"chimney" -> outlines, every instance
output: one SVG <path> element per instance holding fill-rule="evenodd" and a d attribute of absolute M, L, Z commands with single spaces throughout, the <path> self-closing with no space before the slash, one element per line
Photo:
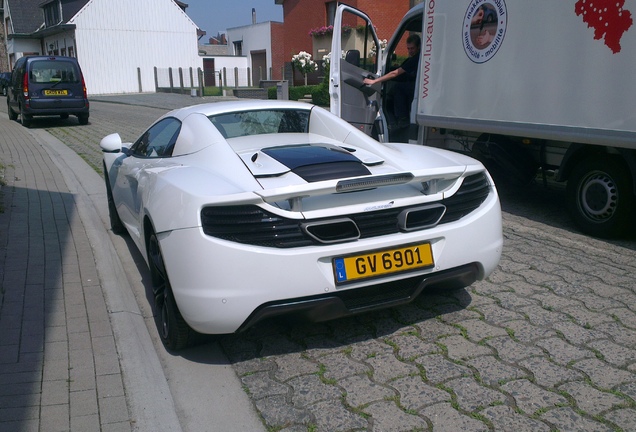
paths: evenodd
<path fill-rule="evenodd" d="M 256 13 L 255 8 L 252 8 L 252 24 L 255 25 L 256 23 Z"/>

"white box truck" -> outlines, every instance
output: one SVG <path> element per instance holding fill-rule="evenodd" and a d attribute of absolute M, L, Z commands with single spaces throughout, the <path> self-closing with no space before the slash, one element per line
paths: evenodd
<path fill-rule="evenodd" d="M 611 236 L 623 233 L 636 223 L 636 0 L 425 0 L 407 13 L 383 51 L 371 21 L 363 12 L 345 5 L 339 6 L 335 19 L 330 67 L 331 111 L 383 142 L 406 141 L 466 152 L 483 161 L 495 178 L 503 176 L 519 182 L 530 182 L 541 172 L 550 174 L 556 181 L 567 182 L 566 197 L 567 208 L 582 231 L 595 236 Z M 408 35 L 420 35 L 419 64 L 407 126 L 401 128 L 394 117 L 396 79 L 370 85 L 363 84 L 364 78 L 381 76 L 400 67 Z"/>

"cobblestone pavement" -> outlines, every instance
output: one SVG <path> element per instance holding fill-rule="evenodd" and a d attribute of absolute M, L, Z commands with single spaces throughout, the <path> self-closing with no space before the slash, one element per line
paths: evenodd
<path fill-rule="evenodd" d="M 520 198 L 517 191 L 502 193 L 505 244 L 499 268 L 488 279 L 456 292 L 426 293 L 411 305 L 310 326 L 281 319 L 263 324 L 242 334 L 223 337 L 220 342 L 267 428 L 273 431 L 454 431 L 509 430 L 522 431 L 560 430 L 567 431 L 636 431 L 636 239 L 611 242 L 592 239 L 576 233 L 563 215 L 561 191 L 548 192 L 536 187 Z M 158 108 L 138 108 L 132 117 L 130 111 L 112 103 L 94 102 L 90 126 L 78 127 L 70 123 L 43 126 L 99 169 L 98 140 L 116 127 L 125 139 L 132 140 L 170 104 L 157 102 Z M 190 103 L 184 99 L 173 103 Z"/>
<path fill-rule="evenodd" d="M 268 427 L 294 426 L 283 430 L 306 430 L 298 425 L 315 424 L 318 430 L 626 430 L 636 428 L 636 364 L 635 360 L 636 326 L 634 280 L 636 261 L 633 251 L 609 247 L 530 224 L 521 217 L 506 214 L 504 222 L 505 247 L 500 267 L 488 280 L 473 284 L 470 288 L 452 293 L 435 293 L 423 296 L 411 305 L 349 319 L 302 327 L 282 322 L 225 339 L 222 344 Z"/>

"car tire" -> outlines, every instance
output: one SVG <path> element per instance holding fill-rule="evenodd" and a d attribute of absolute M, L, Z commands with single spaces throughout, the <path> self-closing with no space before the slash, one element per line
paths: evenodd
<path fill-rule="evenodd" d="M 17 121 L 18 117 L 18 114 L 11 109 L 9 100 L 7 98 L 7 110 L 9 119 L 13 121 Z"/>
<path fill-rule="evenodd" d="M 125 227 L 118 214 L 117 210 L 112 193 L 112 190 L 110 184 L 109 179 L 107 174 L 104 175 L 105 180 L 107 195 L 108 208 L 109 214 L 110 226 L 113 233 L 119 235 L 124 234 L 126 231 Z M 106 169 L 104 165 L 104 171 L 106 174 Z"/>
<path fill-rule="evenodd" d="M 155 300 L 155 304 L 158 309 L 158 325 L 160 338 L 167 349 L 177 351 L 185 348 L 194 344 L 197 334 L 194 330 L 192 330 L 182 317 L 173 294 L 165 268 L 159 244 L 156 234 L 153 233 L 149 239 L 148 250 L 148 259 L 151 273 L 152 289 Z"/>
<path fill-rule="evenodd" d="M 87 125 L 89 120 L 89 116 L 87 115 L 82 115 L 78 116 L 79 125 Z"/>
<path fill-rule="evenodd" d="M 175 351 L 181 350 L 189 346 L 193 345 L 192 335 L 193 331 L 184 320 L 180 313 L 170 287 L 166 286 L 164 300 L 161 309 L 160 324 L 161 322 L 160 334 L 162 341 L 167 349 Z"/>
<path fill-rule="evenodd" d="M 154 298 L 155 304 L 160 308 L 164 299 L 165 284 L 167 279 L 165 268 L 157 236 L 154 234 L 149 237 L 147 257 L 148 257 L 150 271 L 151 275 L 152 293 Z"/>
<path fill-rule="evenodd" d="M 30 128 L 32 123 L 32 116 L 25 114 L 22 105 L 20 108 L 20 112 L 21 122 L 24 127 Z"/>
<path fill-rule="evenodd" d="M 630 172 L 626 165 L 619 158 L 602 155 L 602 157 L 594 156 L 582 161 L 572 171 L 568 180 L 566 192 L 567 206 L 572 218 L 582 231 L 590 235 L 600 237 L 614 237 L 625 233 L 631 225 L 630 217 L 633 213 L 636 201 L 636 197 L 631 187 L 632 183 Z"/>

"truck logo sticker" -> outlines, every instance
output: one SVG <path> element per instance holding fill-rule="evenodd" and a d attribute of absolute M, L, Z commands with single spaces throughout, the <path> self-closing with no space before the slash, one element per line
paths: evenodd
<path fill-rule="evenodd" d="M 465 52 L 469 59 L 476 63 L 483 63 L 491 59 L 497 52 L 501 46 L 505 35 L 507 22 L 507 15 L 506 6 L 504 0 L 471 0 L 466 12 L 463 25 L 462 40 Z"/>
<path fill-rule="evenodd" d="M 623 9 L 624 0 L 578 0 L 575 5 L 575 11 L 577 16 L 581 16 L 584 22 L 590 28 L 594 29 L 594 39 L 598 40 L 604 38 L 605 45 L 615 54 L 621 51 L 620 40 L 625 32 L 632 26 L 633 22 L 630 11 Z"/>

